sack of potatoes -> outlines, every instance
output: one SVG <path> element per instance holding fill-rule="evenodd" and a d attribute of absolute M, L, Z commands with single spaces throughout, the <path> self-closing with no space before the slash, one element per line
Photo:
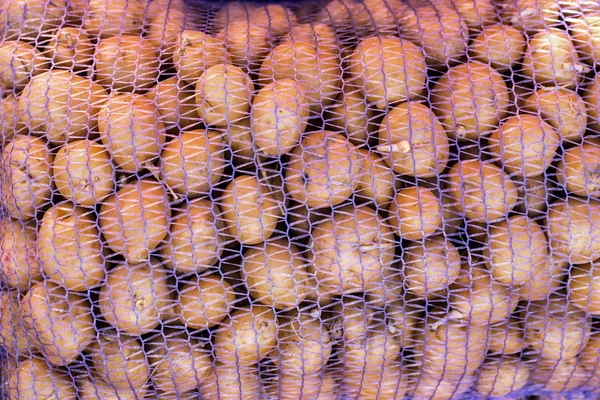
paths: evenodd
<path fill-rule="evenodd" d="M 303 0 L 299 2 L 182 0 L 0 0 L 0 399 L 141 399 L 309 400 L 600 399 L 600 1 L 594 0 Z"/>

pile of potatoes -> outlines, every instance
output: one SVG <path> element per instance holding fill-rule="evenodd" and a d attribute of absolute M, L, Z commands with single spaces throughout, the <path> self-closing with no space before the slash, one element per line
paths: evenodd
<path fill-rule="evenodd" d="M 0 152 L 0 323 L 1 397 L 12 399 L 286 399 L 436 399 L 545 396 L 554 399 L 574 392 L 588 399 L 600 395 L 600 95 L 600 6 L 593 0 L 333 0 L 328 3 L 262 4 L 239 2 L 188 5 L 182 0 L 4 0 L 0 2 Z"/>

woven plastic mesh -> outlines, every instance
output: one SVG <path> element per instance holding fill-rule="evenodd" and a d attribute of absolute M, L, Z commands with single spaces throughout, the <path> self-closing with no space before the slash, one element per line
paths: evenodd
<path fill-rule="evenodd" d="M 328 3 L 207 3 L 176 0 L 0 0 L 1 179 L 0 264 L 0 397 L 10 399 L 361 399 L 600 399 L 600 151 L 599 120 L 600 2 L 593 0 L 334 0 Z"/>

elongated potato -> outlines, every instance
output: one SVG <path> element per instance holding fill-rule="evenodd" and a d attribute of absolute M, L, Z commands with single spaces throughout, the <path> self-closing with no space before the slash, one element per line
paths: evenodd
<path fill-rule="evenodd" d="M 235 363 L 227 364 L 217 362 L 214 369 L 214 373 L 210 374 L 199 386 L 199 391 L 203 399 L 210 400 L 252 400 L 261 398 L 262 393 L 262 389 L 259 377 L 259 370 L 255 367 L 244 367 L 236 365 Z"/>
<path fill-rule="evenodd" d="M 582 350 L 579 356 L 579 363 L 588 371 L 595 374 L 598 374 L 598 365 L 600 354 L 600 336 L 597 332 L 593 332 L 589 340 L 586 345 Z"/>
<path fill-rule="evenodd" d="M 391 204 L 394 200 L 396 183 L 394 174 L 382 158 L 374 152 L 364 149 L 359 149 L 360 154 L 364 157 L 365 165 L 358 184 L 355 194 L 357 198 L 366 200 L 367 202 L 371 202 L 384 209 L 389 208 Z"/>
<path fill-rule="evenodd" d="M 503 357 L 499 359 L 487 359 L 480 374 L 476 387 L 477 392 L 483 396 L 500 397 L 509 395 L 514 392 L 516 392 L 528 384 L 531 375 L 528 365 L 523 361 L 517 358 L 509 357 Z"/>
<path fill-rule="evenodd" d="M 507 321 L 496 324 L 490 327 L 488 335 L 488 355 L 503 355 L 519 353 L 524 350 L 527 346 L 524 341 L 524 328 L 521 320 L 515 317 L 511 317 Z"/>
<path fill-rule="evenodd" d="M 136 390 L 132 390 L 130 387 L 118 389 L 95 374 L 90 377 L 87 374 L 77 380 L 79 398 L 82 400 L 137 400 L 146 396 L 150 391 L 148 385 L 142 387 Z"/>
<path fill-rule="evenodd" d="M 282 373 L 280 377 L 278 372 L 274 378 L 274 382 L 266 388 L 267 392 L 274 398 L 278 398 L 282 400 L 306 400 L 310 399 L 327 400 L 336 400 L 338 397 L 339 385 L 335 372 L 326 373 L 320 372 L 310 374 L 306 373 L 299 374 L 294 372 L 290 373 Z"/>
<path fill-rule="evenodd" d="M 12 94 L 0 99 L 0 111 L 1 115 L 0 136 L 5 144 L 15 138 L 15 134 L 24 134 L 26 127 L 21 121 L 17 112 L 18 104 L 18 99 Z"/>
<path fill-rule="evenodd" d="M 587 107 L 588 115 L 588 128 L 592 133 L 596 134 L 600 132 L 600 112 L 599 114 L 600 106 L 600 74 L 597 74 L 590 82 L 583 93 L 583 99 Z"/>
<path fill-rule="evenodd" d="M 575 358 L 564 358 L 560 360 L 543 361 L 538 365 L 536 370 L 532 377 L 532 383 L 536 384 L 543 390 L 555 393 L 572 391 L 584 385 L 589 380 L 589 374 L 580 362 Z"/>
<path fill-rule="evenodd" d="M 137 35 L 141 34 L 144 20 L 145 6 L 140 0 L 90 0 L 76 2 L 79 6 L 76 12 L 81 15 L 83 22 L 82 28 L 91 36 L 105 39 L 112 36 L 127 35 Z"/>
<path fill-rule="evenodd" d="M 0 279 L 11 288 L 15 288 L 22 292 L 26 292 L 34 283 L 42 279 L 42 269 L 38 252 L 36 226 L 32 223 L 24 223 L 18 220 L 9 218 L 5 218 L 0 221 Z"/>
<path fill-rule="evenodd" d="M 231 21 L 219 31 L 216 38 L 224 44 L 227 50 L 227 54 L 233 65 L 251 71 L 255 71 L 259 69 L 265 57 L 273 47 L 273 41 L 270 39 L 268 29 L 264 24 L 264 22 L 254 21 L 245 18 Z"/>
<path fill-rule="evenodd" d="M 398 235 L 403 239 L 418 241 L 424 238 L 434 235 L 441 226 L 442 220 L 442 211 L 440 201 L 431 190 L 425 187 L 408 187 L 397 192 L 394 200 L 389 208 L 389 212 L 390 218 L 389 223 Z"/>
<path fill-rule="evenodd" d="M 463 376 L 455 377 L 446 375 L 422 373 L 418 370 L 409 383 L 408 395 L 412 394 L 414 399 L 445 400 L 449 400 L 463 395 L 473 387 L 476 381 L 476 377 L 472 374 L 466 374 Z"/>
<path fill-rule="evenodd" d="M 168 132 L 178 135 L 180 131 L 184 131 L 200 122 L 196 109 L 194 90 L 196 86 L 186 82 L 178 77 L 171 77 L 159 82 L 145 94 L 150 100 L 154 101 L 157 107 L 160 120 L 161 120 Z"/>
<path fill-rule="evenodd" d="M 278 4 L 270 4 L 263 6 L 259 6 L 254 9 L 250 15 L 250 20 L 260 26 L 265 28 L 270 40 L 276 40 L 280 38 L 290 31 L 297 22 L 296 16 L 292 10 L 284 5 Z"/>
<path fill-rule="evenodd" d="M 73 69 L 75 71 L 80 71 L 89 68 L 93 61 L 94 47 L 87 34 L 80 28 L 64 26 L 58 29 L 53 35 L 46 47 L 48 51 L 48 56 L 53 62 L 55 68 Z"/>
<path fill-rule="evenodd" d="M 284 35 L 281 41 L 295 41 L 299 40 L 313 44 L 319 51 L 327 51 L 334 55 L 338 55 L 344 50 L 340 48 L 338 39 L 333 29 L 329 26 L 320 22 L 314 22 L 312 23 L 307 23 L 294 25 L 289 32 Z"/>
<path fill-rule="evenodd" d="M 598 49 L 600 45 L 600 10 L 593 10 L 589 12 L 590 8 L 594 6 L 598 7 L 597 3 L 593 4 L 581 4 L 582 8 L 588 12 L 583 12 L 579 15 L 567 19 L 569 26 L 569 30 L 574 45 L 577 50 L 582 61 L 593 66 L 597 59 L 600 60 L 600 52 Z"/>
<path fill-rule="evenodd" d="M 34 343 L 29 341 L 26 332 L 26 328 L 21 311 L 21 306 L 22 298 L 17 290 L 4 290 L 0 295 L 0 346 L 8 352 L 8 354 L 14 357 L 27 357 L 35 351 L 36 347 Z"/>
<path fill-rule="evenodd" d="M 60 26 L 63 22 L 67 12 L 69 2 L 66 0 L 56 0 L 52 1 L 42 0 L 12 0 L 9 2 L 4 2 L 0 11 L 0 29 L 8 40 L 23 40 L 29 42 L 34 45 L 48 40 L 50 33 Z"/>
<path fill-rule="evenodd" d="M 186 16 L 185 5 L 181 6 L 172 0 L 154 0 L 150 2 L 150 7 L 156 3 L 157 10 L 148 10 L 147 16 L 151 21 L 147 30 L 146 38 L 151 41 L 154 46 L 158 51 L 161 60 L 163 64 L 170 65 L 173 61 L 173 59 L 178 50 L 178 46 L 181 36 L 186 35 L 185 27 L 190 24 L 189 18 L 186 22 Z M 165 4 L 160 3 L 167 3 L 164 9 Z"/>
<path fill-rule="evenodd" d="M 353 369 L 345 371 L 343 378 L 342 391 L 351 398 L 370 400 L 375 400 L 384 398 L 395 399 L 403 399 L 408 389 L 408 377 L 400 361 L 395 364 L 377 366 L 365 371 L 355 370 Z"/>
<path fill-rule="evenodd" d="M 56 398 L 65 399 L 77 397 L 77 390 L 71 377 L 64 371 L 55 367 L 50 367 L 46 361 L 37 358 L 33 358 L 19 363 L 17 368 L 10 374 L 9 391 L 10 400 L 32 400 L 42 398 Z"/>
<path fill-rule="evenodd" d="M 525 51 L 526 45 L 525 37 L 515 28 L 509 25 L 498 24 L 484 27 L 481 34 L 474 38 L 469 48 L 469 54 L 477 61 L 490 65 L 500 72 L 506 71 L 517 65 L 521 60 Z"/>
<path fill-rule="evenodd" d="M 569 272 L 568 287 L 569 285 L 569 298 L 570 302 L 580 309 L 586 312 L 595 315 L 600 314 L 600 270 L 597 263 L 587 263 L 589 264 L 574 265 Z"/>
<path fill-rule="evenodd" d="M 574 146 L 566 150 L 557 166 L 557 179 L 559 183 L 565 187 L 568 192 L 578 196 L 600 198 L 600 141 L 592 138 Z"/>
<path fill-rule="evenodd" d="M 181 33 L 181 39 L 177 35 L 178 45 L 173 55 L 173 61 L 180 77 L 189 84 L 195 85 L 205 70 L 217 65 L 223 65 L 228 59 L 223 40 L 206 34 L 202 32 L 193 30 L 186 30 Z"/>
<path fill-rule="evenodd" d="M 552 255 L 549 266 L 542 263 L 535 266 L 533 272 L 531 281 L 522 285 L 518 290 L 522 299 L 526 301 L 541 301 L 547 299 L 550 294 L 559 290 L 562 285 L 568 269 L 566 265 L 568 261 L 562 260 L 556 256 Z"/>
<path fill-rule="evenodd" d="M 499 8 L 501 20 L 509 23 L 521 32 L 531 35 L 544 30 L 548 27 L 556 26 L 560 24 L 560 20 L 559 1 L 553 0 L 510 0 L 501 4 Z"/>

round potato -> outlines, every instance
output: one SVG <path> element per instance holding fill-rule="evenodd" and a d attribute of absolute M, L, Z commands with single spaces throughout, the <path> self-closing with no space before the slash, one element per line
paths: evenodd
<path fill-rule="evenodd" d="M 365 336 L 370 327 L 376 324 L 372 321 L 380 322 L 383 319 L 382 310 L 373 307 L 361 299 L 356 299 L 349 296 L 347 297 L 342 297 L 340 301 L 336 303 L 330 311 L 331 315 L 331 319 L 326 322 L 331 337 L 338 341 L 350 342 L 358 340 Z"/>
<path fill-rule="evenodd" d="M 98 307 L 104 318 L 108 323 L 117 328 L 117 332 L 138 336 L 150 332 L 159 325 L 162 313 L 170 306 L 169 290 L 166 271 L 160 266 L 159 260 L 152 258 L 148 261 L 137 264 L 130 264 L 122 263 L 116 266 L 108 272 L 105 285 L 101 287 L 98 303 Z"/>
<path fill-rule="evenodd" d="M 458 377 L 436 374 L 423 374 L 419 370 L 409 384 L 408 395 L 412 394 L 413 398 L 418 399 L 441 400 L 450 400 L 454 398 L 462 396 L 474 386 L 476 379 L 473 374 L 467 374 Z"/>
<path fill-rule="evenodd" d="M 361 9 L 356 7 L 361 3 L 357 0 L 331 0 L 323 7 L 315 17 L 316 21 L 329 25 L 341 33 L 345 33 L 359 17 L 356 12 Z"/>
<path fill-rule="evenodd" d="M 271 394 L 272 398 L 278 398 L 282 400 L 306 400 L 310 399 L 327 400 L 334 400 L 338 399 L 339 384 L 336 379 L 336 374 L 332 373 L 323 374 L 320 370 L 319 372 L 311 374 L 303 372 L 300 376 L 296 372 L 288 373 L 282 373 L 280 377 L 278 372 L 274 378 L 275 382 L 267 388 L 267 392 Z"/>
<path fill-rule="evenodd" d="M 368 104 L 362 92 L 362 88 L 358 86 L 352 81 L 344 81 L 342 89 L 336 100 L 329 110 L 329 116 L 326 122 L 331 125 L 331 129 L 335 132 L 344 134 L 354 145 L 359 146 L 366 144 L 371 136 L 376 130 L 375 118 L 377 110 L 370 104 Z"/>
<path fill-rule="evenodd" d="M 277 40 L 289 32 L 298 21 L 293 11 L 285 6 L 278 4 L 269 4 L 264 6 L 258 6 L 251 12 L 249 20 L 266 29 L 268 33 L 270 40 Z"/>
<path fill-rule="evenodd" d="M 390 331 L 386 325 L 374 320 L 363 335 L 358 336 L 353 340 L 346 340 L 339 344 L 338 351 L 343 355 L 344 365 L 346 365 L 347 371 L 373 371 L 377 372 L 382 366 L 386 368 L 398 362 L 398 356 L 401 351 L 401 343 L 398 336 Z"/>
<path fill-rule="evenodd" d="M 95 334 L 93 309 L 87 297 L 73 292 L 68 292 L 63 288 L 49 281 L 36 283 L 21 301 L 21 310 L 29 341 L 40 344 L 40 351 L 45 357 L 46 361 L 54 365 L 63 366 L 71 364 L 95 339 Z"/>
<path fill-rule="evenodd" d="M 117 170 L 130 173 L 139 172 L 154 162 L 160 153 L 160 149 L 166 140 L 164 124 L 160 120 L 156 103 L 143 95 L 126 93 L 120 94 L 113 92 L 102 106 L 98 115 L 98 128 L 102 142 L 107 147 Z"/>
<path fill-rule="evenodd" d="M 357 206 L 350 205 L 337 209 L 331 217 L 323 219 L 321 223 L 313 227 L 307 247 L 313 252 L 313 258 L 309 262 L 310 268 L 314 268 L 317 281 L 320 287 L 335 294 L 347 294 L 372 290 L 383 286 L 383 271 L 391 267 L 394 260 L 395 242 L 392 230 L 375 210 L 367 206 Z"/>
<path fill-rule="evenodd" d="M 78 392 L 80 400 L 136 400 L 146 398 L 147 393 L 149 393 L 149 389 L 147 385 L 140 388 L 134 391 L 130 387 L 118 389 L 95 374 L 91 374 L 91 378 L 86 374 L 78 380 Z"/>
<path fill-rule="evenodd" d="M 102 282 L 105 276 L 105 257 L 106 252 L 99 240 L 99 232 L 93 210 L 83 209 L 68 201 L 59 203 L 46 211 L 42 219 L 38 235 L 38 254 L 46 279 L 65 287 L 68 291 L 86 291 Z"/>
<path fill-rule="evenodd" d="M 586 104 L 588 113 L 588 129 L 594 133 L 600 132 L 600 116 L 599 112 L 600 108 L 600 74 L 598 74 L 589 84 L 584 92 L 583 97 L 584 103 Z"/>
<path fill-rule="evenodd" d="M 236 298 L 235 291 L 230 283 L 217 274 L 210 274 L 194 278 L 184 283 L 182 287 L 178 290 L 179 296 L 178 302 L 175 306 L 175 312 L 179 318 L 180 322 L 187 327 L 192 329 L 203 330 L 218 325 L 224 318 L 228 316 L 230 311 L 234 306 Z"/>
<path fill-rule="evenodd" d="M 27 127 L 21 121 L 17 112 L 18 104 L 18 99 L 12 94 L 10 94 L 4 98 L 0 98 L 0 120 L 2 123 L 0 126 L 0 136 L 5 144 L 13 139 L 15 135 L 24 134 Z"/>
<path fill-rule="evenodd" d="M 38 138 L 30 136 L 18 136 L 4 147 L 0 179 L 2 190 L 1 203 L 11 218 L 26 221 L 35 218 L 37 212 L 47 205 L 50 201 L 52 192 L 51 167 L 54 161 L 54 156 L 44 141 Z"/>
<path fill-rule="evenodd" d="M 146 37 L 158 51 L 160 58 L 163 63 L 169 66 L 178 50 L 178 46 L 180 42 L 180 37 L 186 34 L 185 25 L 190 23 L 189 19 L 186 20 L 186 13 L 179 6 L 173 7 L 174 4 L 169 4 L 172 0 L 152 0 L 149 5 L 158 4 L 157 9 L 154 15 L 148 15 L 151 13 L 149 9 L 147 16 L 151 18 Z M 163 8 L 159 3 L 166 3 L 167 8 Z M 182 40 L 182 43 L 188 43 Z"/>
<path fill-rule="evenodd" d="M 15 89 L 19 92 L 30 82 L 31 78 L 41 74 L 50 68 L 47 58 L 38 49 L 27 43 L 18 40 L 14 41 L 5 41 L 0 44 L 0 89 L 5 92 Z"/>
<path fill-rule="evenodd" d="M 521 32 L 531 35 L 545 30 L 549 27 L 561 24 L 559 6 L 560 1 L 552 0 L 511 0 L 501 4 L 499 9 L 501 20 L 509 23 Z"/>
<path fill-rule="evenodd" d="M 42 279 L 42 268 L 38 257 L 37 236 L 36 226 L 32 223 L 24 223 L 18 220 L 9 218 L 0 219 L 0 279 L 11 288 L 15 288 L 23 292 L 25 292 L 36 282 Z"/>
<path fill-rule="evenodd" d="M 596 315 L 600 314 L 600 269 L 596 263 L 587 263 L 589 264 L 574 265 L 569 272 L 568 287 L 569 285 L 569 301 L 577 307 L 587 313 Z"/>
<path fill-rule="evenodd" d="M 355 79 L 355 84 L 362 90 L 367 101 L 375 104 L 378 109 L 385 110 L 391 105 L 404 101 L 417 99 L 426 85 L 426 70 L 425 57 L 421 49 L 410 42 L 390 37 L 371 37 L 361 41 L 352 53 L 350 60 L 350 71 Z"/>
<path fill-rule="evenodd" d="M 99 85 L 89 79 L 81 77 L 65 70 L 53 70 L 33 77 L 19 97 L 18 111 L 22 123 L 28 126 L 32 133 L 39 136 L 44 136 L 54 145 L 58 145 L 75 140 L 88 138 L 96 129 L 100 112 L 103 104 L 107 98 L 107 92 Z"/>
<path fill-rule="evenodd" d="M 258 70 L 265 57 L 273 47 L 273 42 L 269 35 L 268 29 L 264 24 L 265 21 L 256 21 L 244 18 L 231 21 L 224 27 L 219 32 L 216 37 L 220 42 L 224 43 L 229 58 L 235 66 L 251 71 Z"/>
<path fill-rule="evenodd" d="M 276 316 L 270 308 L 260 305 L 252 305 L 248 308 L 241 308 L 232 313 L 219 327 L 215 332 L 214 341 L 214 353 L 217 362 L 241 366 L 250 366 L 256 364 L 268 354 L 277 343 L 278 328 Z"/>
<path fill-rule="evenodd" d="M 316 47 L 320 51 L 328 52 L 334 55 L 338 55 L 344 50 L 340 48 L 340 44 L 334 30 L 328 25 L 318 22 L 312 22 L 314 23 L 309 23 L 294 25 L 291 29 L 282 39 L 282 41 L 301 41 L 310 43 Z"/>
<path fill-rule="evenodd" d="M 203 32 L 191 30 L 186 30 L 177 36 L 177 46 L 173 55 L 173 61 L 177 70 L 179 77 L 188 83 L 194 85 L 206 70 L 214 66 L 220 66 L 223 70 L 223 65 L 229 58 L 222 40 L 203 33 Z"/>
<path fill-rule="evenodd" d="M 90 0 L 88 1 L 81 1 L 77 13 L 81 14 L 83 22 L 82 28 L 92 37 L 97 37 L 100 39 L 105 39 L 112 36 L 129 35 L 141 35 L 143 26 L 146 6 L 139 0 Z"/>
<path fill-rule="evenodd" d="M 158 111 L 159 117 L 168 132 L 178 135 L 181 131 L 185 131 L 199 122 L 198 115 L 196 109 L 194 89 L 196 84 L 189 84 L 177 77 L 171 77 L 159 82 L 144 95 L 156 104 Z"/>
<path fill-rule="evenodd" d="M 55 367 L 51 368 L 47 361 L 36 358 L 31 358 L 20 363 L 10 376 L 9 387 L 9 395 L 10 400 L 32 400 L 42 398 L 58 398 L 62 399 L 77 398 L 77 389 L 74 384 L 71 376 L 65 372 Z"/>
<path fill-rule="evenodd" d="M 431 109 L 425 105 L 414 102 L 405 102 L 391 109 L 384 118 L 379 128 L 379 145 L 375 149 L 382 153 L 383 160 L 399 175 L 409 175 L 418 178 L 428 178 L 437 176 L 445 169 L 449 158 L 449 144 L 448 137 L 442 125 Z"/>
<path fill-rule="evenodd" d="M 579 356 L 579 363 L 587 370 L 596 374 L 598 373 L 598 365 L 600 354 L 600 334 L 593 332 L 590 338 L 586 345 L 582 350 Z"/>
<path fill-rule="evenodd" d="M 225 133 L 225 140 L 229 147 L 230 148 L 233 164 L 238 170 L 246 170 L 253 171 L 256 169 L 255 160 L 255 149 L 253 141 L 250 118 L 244 118 L 236 121 L 230 121 L 229 127 L 219 128 L 214 128 L 218 131 Z"/>
<path fill-rule="evenodd" d="M 566 18 L 569 25 L 569 32 L 571 36 L 573 44 L 577 50 L 582 61 L 593 66 L 596 60 L 600 60 L 600 52 L 598 48 L 600 45 L 600 14 L 599 10 L 591 10 L 591 12 L 585 12 L 571 18 Z M 590 5 L 582 5 L 586 11 L 590 10 Z M 599 7 L 597 3 L 592 5 Z"/>
<path fill-rule="evenodd" d="M 493 164 L 475 159 L 457 163 L 453 165 L 448 173 L 448 190 L 457 210 L 468 219 L 478 222 L 493 222 L 505 218 L 515 206 L 518 200 L 518 189 L 516 185 L 506 173 Z"/>
<path fill-rule="evenodd" d="M 512 26 L 499 24 L 484 27 L 481 34 L 474 38 L 469 48 L 469 55 L 475 60 L 490 65 L 500 72 L 504 72 L 513 68 L 520 62 L 525 51 L 526 45 L 525 36 Z"/>
<path fill-rule="evenodd" d="M 524 341 L 524 328 L 521 320 L 515 317 L 511 317 L 506 321 L 494 325 L 489 328 L 487 345 L 488 343 L 488 354 L 493 355 L 503 355 L 519 353 L 525 349 L 526 345 Z"/>
<path fill-rule="evenodd" d="M 573 391 L 587 383 L 589 378 L 589 374 L 580 362 L 575 358 L 563 358 L 559 360 L 542 361 L 537 367 L 535 372 L 532 377 L 532 383 L 536 384 L 543 390 L 556 393 Z"/>
<path fill-rule="evenodd" d="M 86 32 L 80 28 L 64 26 L 58 29 L 53 35 L 46 47 L 48 57 L 53 63 L 53 68 L 61 68 L 76 71 L 81 71 L 90 67 L 93 61 L 93 57 L 95 48 Z"/>
<path fill-rule="evenodd" d="M 566 261 L 551 258 L 549 267 L 543 263 L 535 266 L 533 272 L 531 281 L 522 285 L 518 290 L 522 299 L 526 301 L 539 301 L 547 299 L 550 294 L 560 289 L 563 283 L 564 278 L 567 273 Z M 553 255 L 551 255 L 555 258 L 559 258 Z"/>
<path fill-rule="evenodd" d="M 9 2 L 5 2 L 0 9 L 0 29 L 7 40 L 23 40 L 35 45 L 41 42 L 47 41 L 50 32 L 62 25 L 68 9 L 68 0 L 56 0 L 52 1 L 42 0 L 12 0 Z"/>
<path fill-rule="evenodd" d="M 578 196 L 600 198 L 600 142 L 596 139 L 584 140 L 584 142 L 566 150 L 557 166 L 557 179 L 559 183 L 565 187 L 568 192 Z"/>
<path fill-rule="evenodd" d="M 210 374 L 199 386 L 199 391 L 203 399 L 208 400 L 222 400 L 226 399 L 253 400 L 261 398 L 262 394 L 262 387 L 259 378 L 259 370 L 255 367 L 244 367 L 234 364 L 236 363 L 226 364 L 217 362 L 214 369 L 214 373 Z"/>
<path fill-rule="evenodd" d="M 545 215 L 548 205 L 551 200 L 552 192 L 556 190 L 554 183 L 543 174 L 535 177 L 527 177 L 523 183 L 519 185 L 519 201 L 514 210 L 531 218 L 537 218 Z"/>
<path fill-rule="evenodd" d="M 359 149 L 360 154 L 364 156 L 365 164 L 364 168 L 359 180 L 358 186 L 355 193 L 357 198 L 366 200 L 368 202 L 372 202 L 381 208 L 388 209 L 394 200 L 396 183 L 395 176 L 393 172 L 379 155 L 366 149 Z"/>
<path fill-rule="evenodd" d="M 58 151 L 53 164 L 52 175 L 57 188 L 63 197 L 81 206 L 90 207 L 102 201 L 114 191 L 115 173 L 108 151 L 102 144 L 88 140 L 79 140 L 64 145 Z"/>
<path fill-rule="evenodd" d="M 422 186 L 420 187 L 408 187 L 397 192 L 394 202 L 389 206 L 389 213 L 390 217 L 389 224 L 394 228 L 396 233 L 403 239 L 418 241 L 422 239 L 433 235 L 440 229 L 442 222 L 442 210 L 440 201 L 436 195 L 428 188 Z"/>
<path fill-rule="evenodd" d="M 461 269 L 461 258 L 459 253 L 455 246 L 441 236 L 435 236 L 424 239 L 421 243 L 418 242 L 404 248 L 403 253 L 403 263 L 404 285 L 409 292 L 421 298 L 430 298 L 436 294 L 448 288 L 459 276 Z"/>
<path fill-rule="evenodd" d="M 473 61 L 453 67 L 438 80 L 431 91 L 432 108 L 437 114 L 444 129 L 450 133 L 450 137 L 461 140 L 476 140 L 481 136 L 486 136 L 497 127 L 499 122 L 506 117 L 509 105 L 509 96 L 507 87 L 502 75 L 490 66 L 477 61 Z"/>
<path fill-rule="evenodd" d="M 21 312 L 21 297 L 18 291 L 14 290 L 4 290 L 0 295 L 0 344 L 12 357 L 28 357 L 35 349 L 34 342 L 30 343 L 26 334 L 26 329 Z"/>
<path fill-rule="evenodd" d="M 462 20 L 466 23 L 470 35 L 474 35 L 484 30 L 489 26 L 495 24 L 498 20 L 498 15 L 495 3 L 493 0 L 469 0 L 452 3 L 455 7 Z"/>
<path fill-rule="evenodd" d="M 514 392 L 516 392 L 528 384 L 530 377 L 529 365 L 517 358 L 511 357 L 503 357 L 499 359 L 487 359 L 485 362 L 478 379 L 476 389 L 479 394 L 486 397 L 500 397 L 507 396 Z"/>
<path fill-rule="evenodd" d="M 375 400 L 384 398 L 395 399 L 403 399 L 408 389 L 408 379 L 407 375 L 403 369 L 401 362 L 384 366 L 380 365 L 365 371 L 355 370 L 348 370 L 344 372 L 342 391 L 350 398 L 369 400 Z"/>

